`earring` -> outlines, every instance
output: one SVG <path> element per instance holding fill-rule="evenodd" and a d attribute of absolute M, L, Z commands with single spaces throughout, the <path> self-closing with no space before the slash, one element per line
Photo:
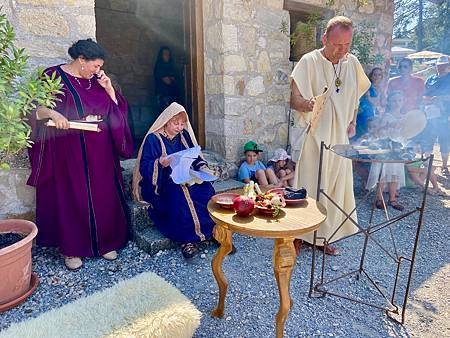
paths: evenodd
<path fill-rule="evenodd" d="M 81 70 L 84 70 L 84 66 L 81 66 Z"/>

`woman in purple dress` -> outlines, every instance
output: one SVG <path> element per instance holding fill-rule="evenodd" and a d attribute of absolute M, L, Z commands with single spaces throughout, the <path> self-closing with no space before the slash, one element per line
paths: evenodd
<path fill-rule="evenodd" d="M 133 191 L 135 199 L 149 203 L 148 213 L 150 217 L 160 232 L 170 239 L 181 244 L 182 253 L 185 258 L 192 258 L 198 254 L 198 242 L 212 239 L 212 231 L 215 224 L 209 215 L 207 208 L 207 203 L 214 194 L 214 189 L 210 182 L 190 182 L 186 184 L 175 184 L 171 177 L 170 159 L 166 156 L 198 145 L 184 107 L 176 103 L 171 103 L 162 113 L 150 128 L 141 146 L 134 171 L 133 182 Z M 193 170 L 200 170 L 209 171 L 207 164 L 202 157 L 198 157 L 192 164 Z"/>
<path fill-rule="evenodd" d="M 30 151 L 30 159 L 32 171 L 28 181 L 29 185 L 36 187 L 36 221 L 39 231 L 37 241 L 38 245 L 58 247 L 65 259 L 66 266 L 70 269 L 79 269 L 82 265 L 82 257 L 91 257 L 102 256 L 106 259 L 112 260 L 117 257 L 116 250 L 124 246 L 127 240 L 127 221 L 122 184 L 121 168 L 119 162 L 119 157 L 129 157 L 133 152 L 132 138 L 127 122 L 127 102 L 113 87 L 110 79 L 101 68 L 106 55 L 104 49 L 91 39 L 77 41 L 68 51 L 74 61 L 70 63 L 48 68 L 45 72 L 61 78 L 63 94 L 57 96 L 59 100 L 55 108 L 40 107 L 31 115 L 32 137 L 34 143 Z M 99 120 L 98 125 L 100 132 L 74 130 L 69 128 L 69 120 L 88 120 L 94 117 Z M 51 119 L 57 127 L 49 127 L 44 123 Z"/>

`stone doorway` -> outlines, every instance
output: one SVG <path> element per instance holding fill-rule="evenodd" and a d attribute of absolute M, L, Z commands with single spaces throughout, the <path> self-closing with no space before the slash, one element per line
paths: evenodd
<path fill-rule="evenodd" d="M 201 1 L 189 0 L 95 0 L 96 34 L 97 41 L 108 50 L 108 58 L 104 68 L 117 82 L 130 105 L 129 114 L 129 121 L 137 148 L 138 148 L 147 130 L 157 117 L 160 112 L 155 93 L 154 68 L 160 47 L 167 46 L 171 49 L 176 70 L 178 86 L 180 90 L 182 103 L 186 108 L 201 143 L 204 138 L 204 126 L 203 53 L 203 43 L 199 43 L 197 36 L 202 36 L 202 30 Z"/>

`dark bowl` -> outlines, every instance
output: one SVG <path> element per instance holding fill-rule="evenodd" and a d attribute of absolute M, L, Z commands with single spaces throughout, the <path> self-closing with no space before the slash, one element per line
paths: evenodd
<path fill-rule="evenodd" d="M 284 197 L 286 204 L 287 205 L 294 205 L 302 203 L 306 201 L 307 200 L 307 196 L 303 199 L 287 199 L 285 195 L 285 188 L 275 188 L 267 191 L 267 193 L 277 193 L 282 194 L 283 198 Z"/>

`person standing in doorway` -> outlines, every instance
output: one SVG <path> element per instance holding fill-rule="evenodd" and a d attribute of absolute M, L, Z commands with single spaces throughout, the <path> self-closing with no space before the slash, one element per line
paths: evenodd
<path fill-rule="evenodd" d="M 174 64 L 171 50 L 167 46 L 162 46 L 159 51 L 157 60 L 154 69 L 155 87 L 155 91 L 159 108 L 161 112 L 173 102 L 177 102 L 180 103 L 180 91 L 177 82 L 176 70 Z"/>
<path fill-rule="evenodd" d="M 313 51 L 304 55 L 294 69 L 291 84 L 292 93 L 291 106 L 301 114 L 306 121 L 310 121 L 314 103 L 314 97 L 323 93 L 324 88 L 328 88 L 330 94 L 326 102 L 316 130 L 309 133 L 306 137 L 302 153 L 296 165 L 295 188 L 305 187 L 312 198 L 316 197 L 318 169 L 321 142 L 324 141 L 327 145 L 348 144 L 349 138 L 355 135 L 358 104 L 361 97 L 370 87 L 370 82 L 357 58 L 349 52 L 353 35 L 353 27 L 352 22 L 349 18 L 342 16 L 336 16 L 329 21 L 322 39 L 324 47 Z M 341 158 L 330 152 L 325 152 L 323 160 L 323 168 L 321 185 L 336 203 L 349 213 L 355 208 L 353 185 L 352 164 L 350 160 Z M 326 238 L 330 243 L 357 231 L 357 227 L 350 221 L 346 221 L 334 235 L 333 234 L 346 217 L 328 200 L 322 197 L 320 200 L 327 210 L 328 217 L 318 230 L 318 237 Z M 337 249 L 327 245 L 327 254 L 338 255 Z M 308 234 L 301 239 L 309 243 L 313 243 L 313 234 Z M 294 243 L 298 253 L 302 242 L 299 238 Z M 352 213 L 352 218 L 356 220 L 356 215 Z M 318 245 L 324 242 L 319 240 Z"/>

